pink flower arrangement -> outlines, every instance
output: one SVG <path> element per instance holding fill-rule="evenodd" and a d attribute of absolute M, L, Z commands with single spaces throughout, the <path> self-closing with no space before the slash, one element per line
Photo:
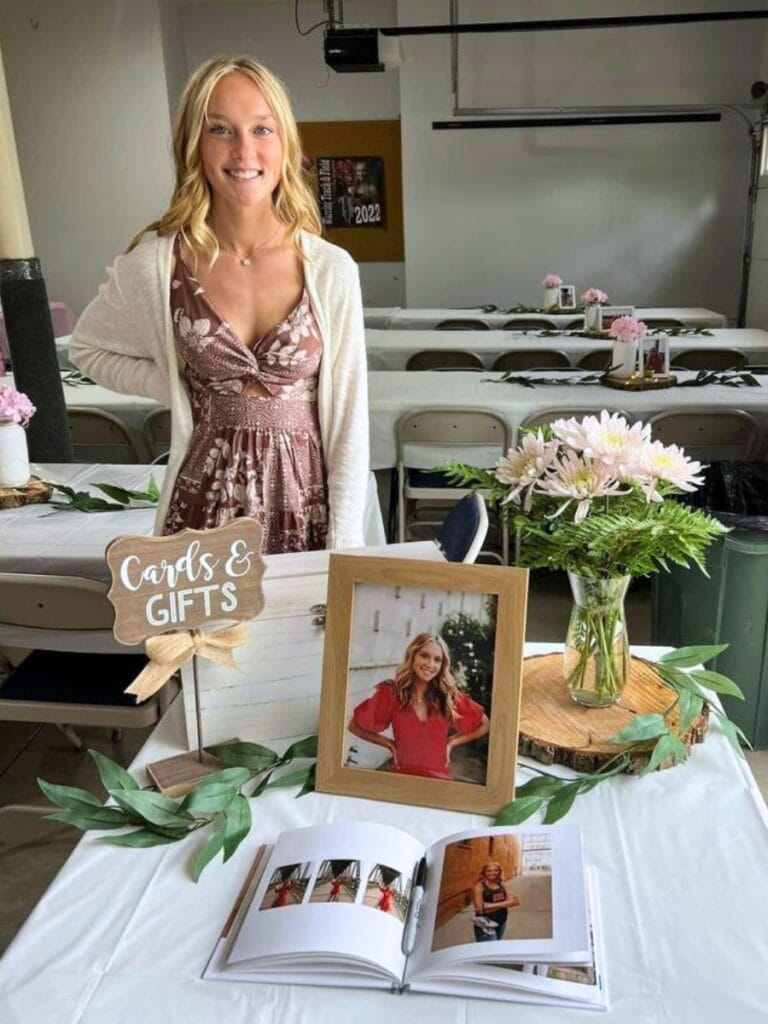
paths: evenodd
<path fill-rule="evenodd" d="M 645 337 L 648 329 L 646 324 L 629 315 L 614 318 L 609 330 L 609 336 L 614 339 L 623 342 L 631 342 Z"/>
<path fill-rule="evenodd" d="M 562 280 L 560 276 L 556 274 L 547 274 L 542 281 L 542 286 L 545 288 L 557 288 L 562 284 Z"/>
<path fill-rule="evenodd" d="M 24 427 L 27 426 L 36 409 L 27 396 L 10 385 L 0 385 L 0 422 L 8 422 L 17 423 Z"/>
<path fill-rule="evenodd" d="M 592 287 L 584 292 L 581 296 L 581 301 L 584 305 L 601 304 L 608 302 L 608 294 L 598 288 Z"/>

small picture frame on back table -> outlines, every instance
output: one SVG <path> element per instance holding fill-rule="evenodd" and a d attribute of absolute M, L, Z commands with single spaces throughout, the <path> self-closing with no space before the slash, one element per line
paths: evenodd
<path fill-rule="evenodd" d="M 561 285 L 558 289 L 558 304 L 560 309 L 576 309 L 575 286 L 571 285 Z"/>
<path fill-rule="evenodd" d="M 332 554 L 330 560 L 316 784 L 317 791 L 457 810 L 493 814 L 513 798 L 520 709 L 528 576 L 526 569 Z"/>
<path fill-rule="evenodd" d="M 613 321 L 619 317 L 626 316 L 630 316 L 634 317 L 635 313 L 635 306 L 603 306 L 601 314 L 602 329 L 607 330 L 611 325 Z"/>

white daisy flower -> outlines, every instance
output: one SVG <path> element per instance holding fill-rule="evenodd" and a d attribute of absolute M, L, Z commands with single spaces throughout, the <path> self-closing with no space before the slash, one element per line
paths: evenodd
<path fill-rule="evenodd" d="M 567 499 L 551 519 L 561 515 L 573 500 L 578 501 L 574 522 L 579 523 L 587 516 L 592 501 L 596 498 L 630 493 L 630 489 L 622 489 L 621 483 L 612 471 L 599 463 L 582 457 L 574 452 L 569 452 L 555 462 L 554 467 L 536 485 L 536 492 L 552 497 Z"/>
<path fill-rule="evenodd" d="M 503 503 L 512 501 L 519 504 L 521 494 L 525 492 L 523 506 L 526 511 L 530 510 L 533 485 L 540 479 L 555 460 L 559 446 L 558 441 L 546 441 L 541 431 L 525 435 L 517 449 L 509 449 L 506 455 L 498 460 L 494 473 L 499 482 L 508 485 L 512 488 Z"/>
<path fill-rule="evenodd" d="M 693 492 L 704 482 L 704 477 L 700 475 L 703 467 L 698 461 L 690 459 L 680 447 L 674 444 L 666 446 L 660 441 L 653 441 L 645 447 L 640 472 L 636 478 L 636 483 L 650 501 L 659 501 L 663 500 L 655 489 L 660 481 L 670 483 L 680 491 Z"/>
<path fill-rule="evenodd" d="M 630 476 L 637 465 L 641 463 L 645 449 L 650 442 L 650 426 L 638 423 L 631 425 L 621 415 L 603 410 L 599 417 L 587 416 L 582 419 L 557 420 L 551 426 L 556 437 L 575 451 L 581 452 L 584 458 L 596 461 L 620 476 Z"/>

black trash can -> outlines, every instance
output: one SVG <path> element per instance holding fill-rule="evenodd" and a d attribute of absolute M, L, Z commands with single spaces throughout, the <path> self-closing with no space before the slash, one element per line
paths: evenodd
<path fill-rule="evenodd" d="M 728 649 L 707 665 L 735 680 L 744 692 L 745 701 L 723 697 L 725 712 L 743 731 L 754 746 L 768 746 L 768 462 L 716 462 L 705 469 L 705 482 L 699 490 L 681 498 L 689 505 L 703 508 L 733 531 L 714 542 L 707 551 L 707 579 L 696 566 L 687 570 L 676 566 L 670 572 L 654 575 L 652 587 L 652 639 L 655 644 L 675 646 L 728 643 Z"/>

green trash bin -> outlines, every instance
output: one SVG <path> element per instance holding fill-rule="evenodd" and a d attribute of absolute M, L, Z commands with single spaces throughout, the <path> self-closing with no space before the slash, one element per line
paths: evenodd
<path fill-rule="evenodd" d="M 707 665 L 733 679 L 744 691 L 745 701 L 724 696 L 723 705 L 727 714 L 742 730 L 754 747 L 768 746 L 768 517 L 760 514 L 751 516 L 708 508 L 709 512 L 734 529 L 708 548 L 706 564 L 709 579 L 697 568 L 674 567 L 671 572 L 654 575 L 652 589 L 652 642 L 675 647 L 703 644 L 729 644 L 728 649 Z M 761 510 L 768 496 L 762 485 L 768 466 L 755 463 L 755 479 L 759 485 L 759 496 L 752 506 Z M 723 468 L 739 464 L 714 464 L 707 470 L 710 475 L 721 475 Z M 741 464 L 745 471 L 750 464 Z"/>

